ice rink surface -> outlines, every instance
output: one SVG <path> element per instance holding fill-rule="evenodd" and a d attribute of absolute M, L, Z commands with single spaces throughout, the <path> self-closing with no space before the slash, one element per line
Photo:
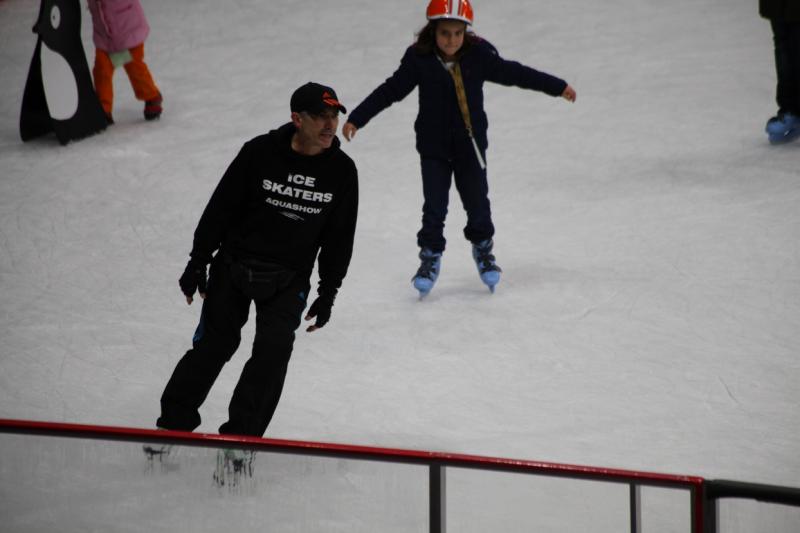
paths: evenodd
<path fill-rule="evenodd" d="M 452 193 L 442 273 L 432 295 L 420 303 L 412 287 L 422 195 L 413 130 L 417 92 L 372 120 L 344 149 L 359 165 L 361 201 L 353 262 L 327 327 L 312 334 L 299 331 L 284 393 L 267 437 L 421 449 L 696 475 L 800 487 L 800 144 L 769 146 L 762 127 L 774 111 L 775 80 L 770 29 L 751 0 L 476 1 L 474 30 L 494 43 L 501 55 L 564 78 L 578 91 L 575 105 L 540 93 L 486 84 L 490 194 L 496 230 L 495 251 L 504 276 L 493 296 L 481 285 L 461 230 L 466 220 L 456 193 Z M 145 57 L 165 97 L 162 120 L 146 124 L 123 71 L 115 74 L 115 125 L 96 136 L 61 147 L 52 136 L 22 144 L 17 128 L 23 90 L 36 39 L 30 29 L 38 12 L 38 1 L 2 0 L 0 4 L 0 417 L 153 428 L 161 392 L 177 360 L 188 349 L 201 307 L 187 306 L 176 285 L 189 254 L 195 224 L 223 172 L 244 142 L 289 120 L 289 94 L 309 79 L 331 85 L 350 110 L 393 71 L 424 20 L 424 2 L 205 0 L 142 1 L 152 28 Z M 227 403 L 252 342 L 252 323 L 246 326 L 240 351 L 224 370 L 202 409 L 202 431 L 213 433 L 226 418 Z M 84 10 L 82 39 L 91 63 L 94 51 L 89 14 Z"/>

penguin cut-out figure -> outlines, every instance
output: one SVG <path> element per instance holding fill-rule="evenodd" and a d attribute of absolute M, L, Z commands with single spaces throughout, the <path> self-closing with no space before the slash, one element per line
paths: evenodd
<path fill-rule="evenodd" d="M 61 144 L 97 133 L 105 129 L 109 124 L 95 92 L 81 39 L 81 9 L 79 0 L 42 0 L 38 18 L 33 28 L 38 37 L 23 96 L 20 123 L 20 134 L 24 142 L 53 131 Z"/>

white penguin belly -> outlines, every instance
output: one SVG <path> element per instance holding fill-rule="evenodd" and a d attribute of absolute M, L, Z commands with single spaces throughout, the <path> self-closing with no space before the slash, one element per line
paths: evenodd
<path fill-rule="evenodd" d="M 41 58 L 42 77 L 45 95 L 49 111 L 52 118 L 58 120 L 65 120 L 74 116 L 77 111 L 79 99 L 77 85 L 72 69 L 64 57 L 60 54 L 50 49 L 43 41 L 42 43 L 40 58 Z"/>

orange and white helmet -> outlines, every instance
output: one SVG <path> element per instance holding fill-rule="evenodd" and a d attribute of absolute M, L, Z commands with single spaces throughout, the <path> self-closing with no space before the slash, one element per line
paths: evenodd
<path fill-rule="evenodd" d="M 427 20 L 449 19 L 462 21 L 470 25 L 473 23 L 473 11 L 469 0 L 431 0 L 427 8 Z"/>

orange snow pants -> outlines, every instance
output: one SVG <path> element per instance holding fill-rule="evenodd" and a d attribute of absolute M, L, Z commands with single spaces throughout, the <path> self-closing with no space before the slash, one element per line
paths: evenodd
<path fill-rule="evenodd" d="M 143 101 L 153 100 L 159 97 L 160 93 L 144 60 L 144 45 L 143 43 L 129 50 L 132 60 L 125 64 L 124 68 L 130 80 L 136 99 Z M 113 106 L 113 85 L 112 81 L 114 68 L 108 53 L 96 48 L 95 62 L 93 72 L 96 93 L 105 112 L 110 116 Z"/>

